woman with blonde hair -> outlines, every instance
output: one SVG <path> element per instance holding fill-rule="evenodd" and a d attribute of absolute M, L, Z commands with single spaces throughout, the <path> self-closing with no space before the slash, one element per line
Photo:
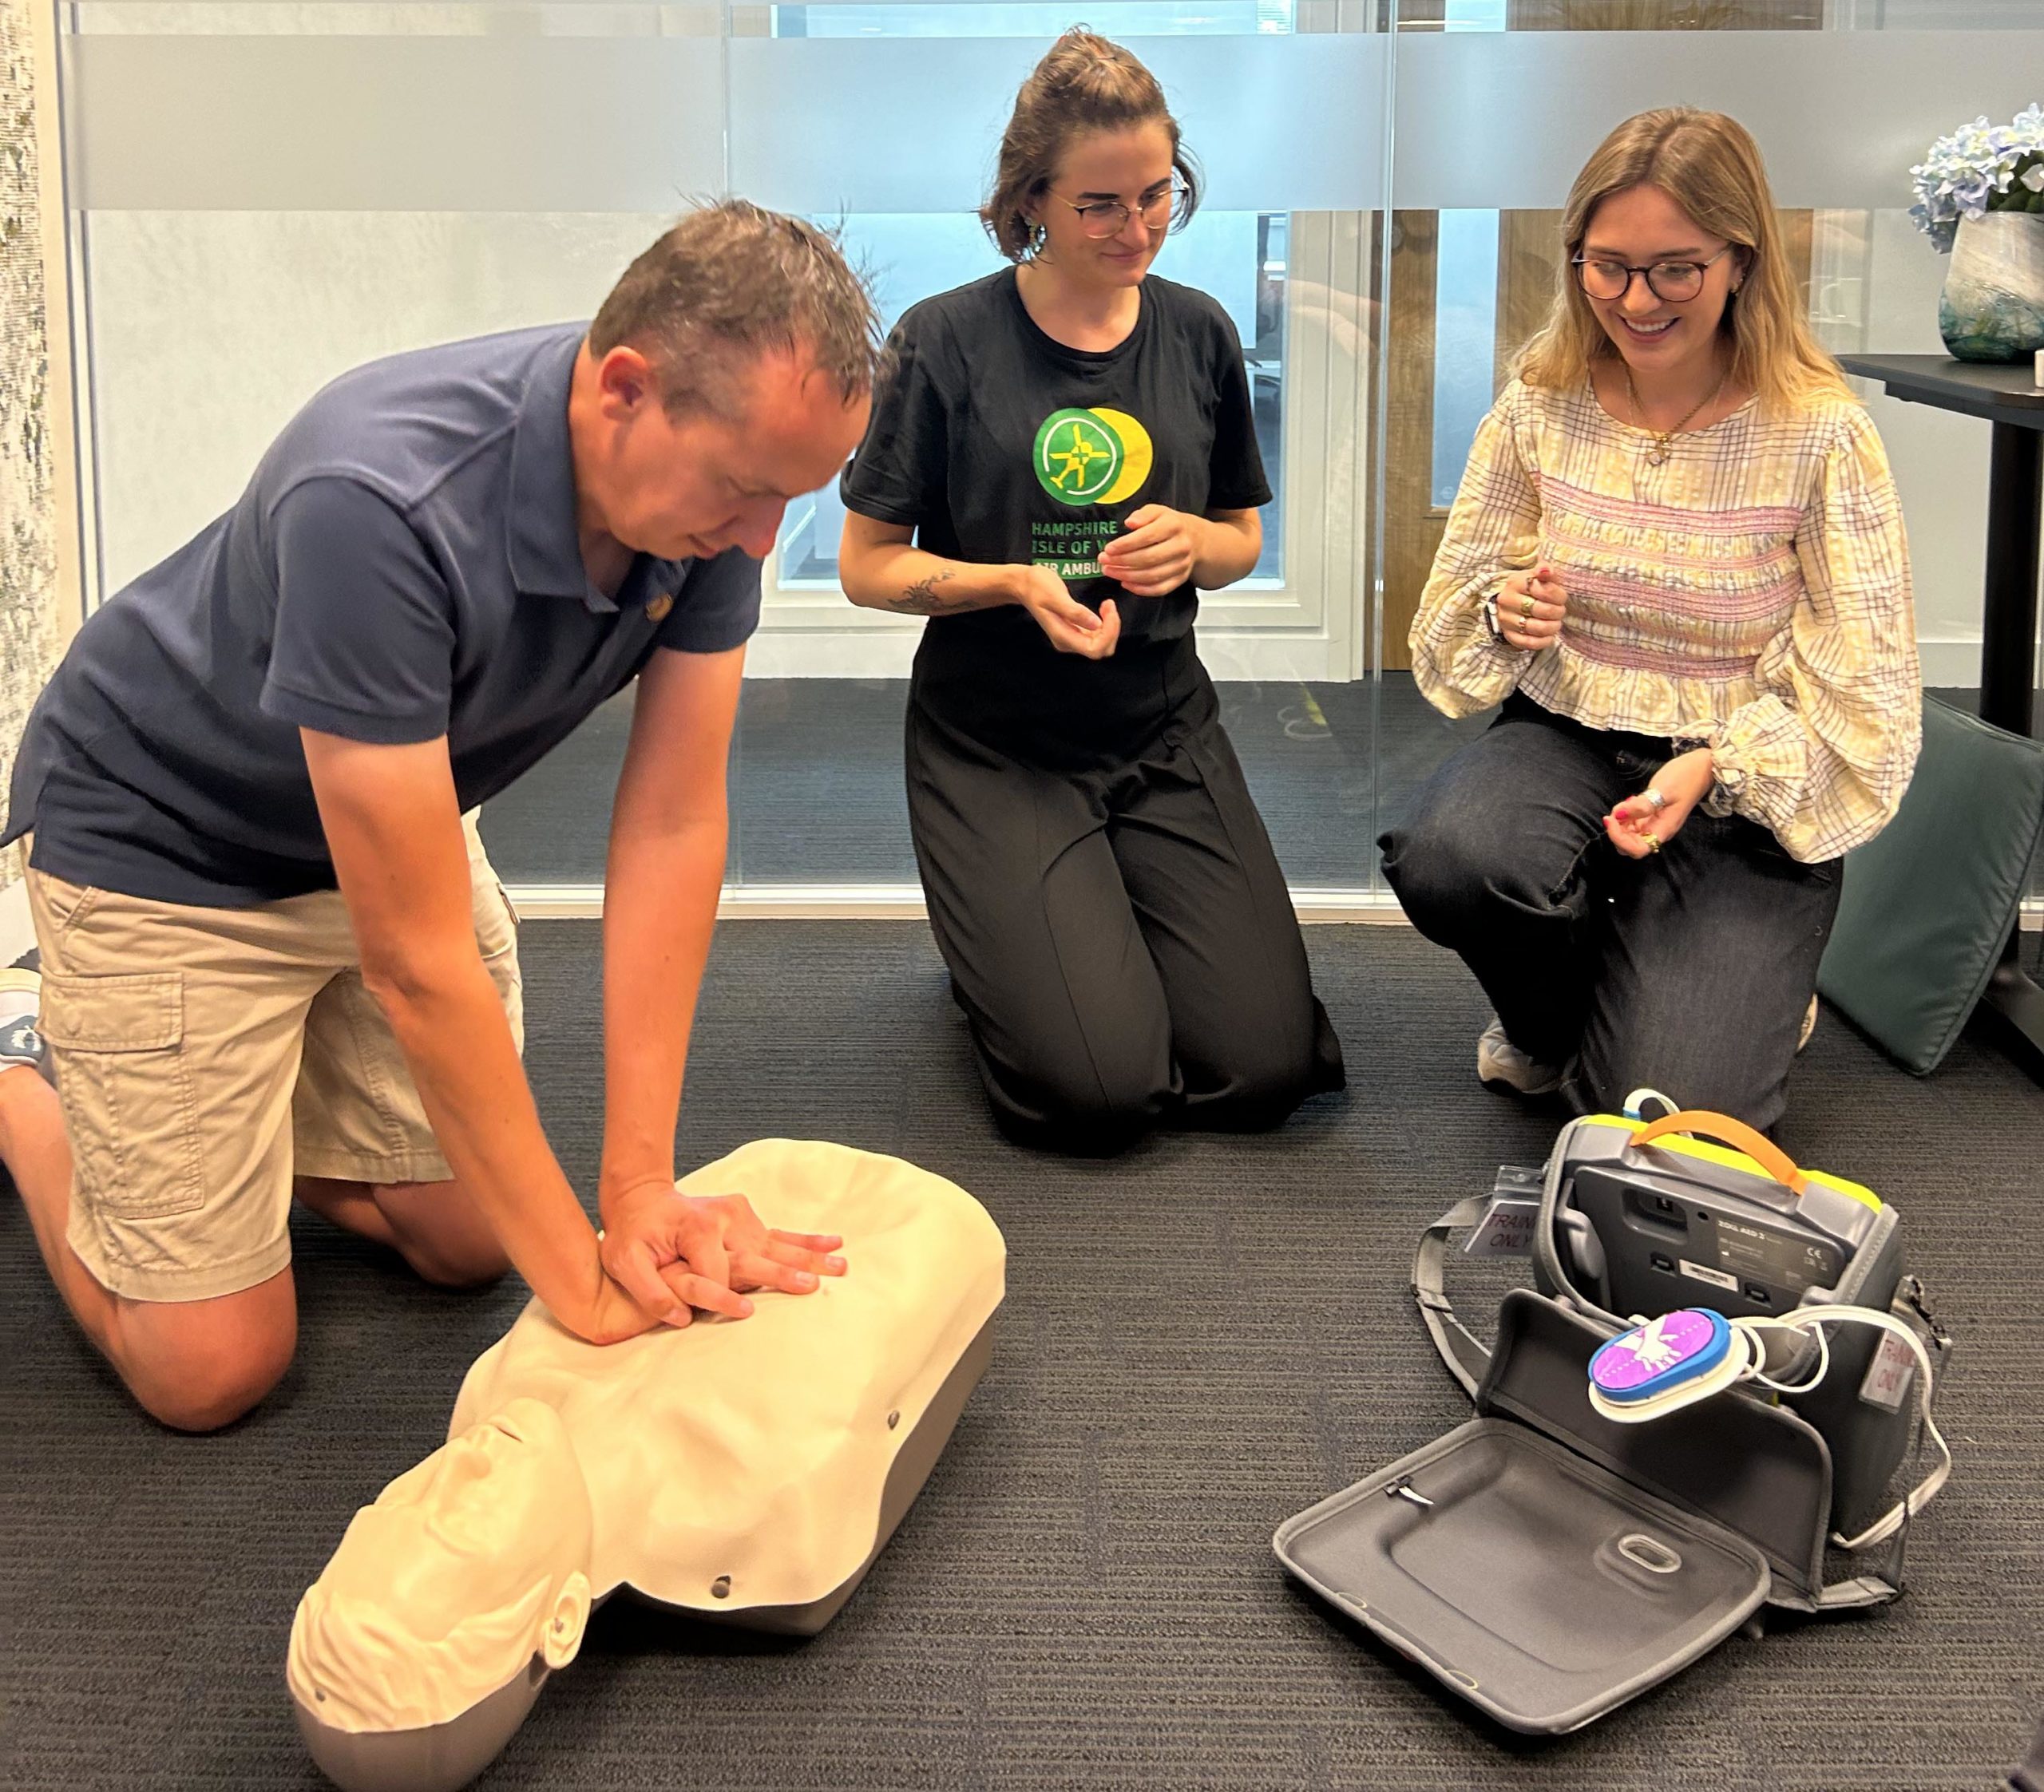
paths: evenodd
<path fill-rule="evenodd" d="M 1018 1140 L 1083 1152 L 1112 1151 L 1157 1124 L 1239 1129 L 1274 1125 L 1310 1094 L 1341 1085 L 1340 1047 L 1313 991 L 1299 924 L 1192 638 L 1198 595 L 1249 574 L 1262 549 L 1261 506 L 1270 501 L 1241 345 L 1229 316 L 1211 297 L 1150 272 L 1167 232 L 1196 205 L 1199 181 L 1155 77 L 1127 49 L 1079 29 L 1060 38 L 1020 89 L 981 220 L 1012 267 L 912 307 L 893 334 L 893 374 L 877 398 L 867 437 L 844 478 L 841 577 L 854 603 L 929 619 L 914 662 L 905 731 L 909 822 L 930 916 L 998 1122 Z"/>
<path fill-rule="evenodd" d="M 1770 1128 L 1784 1113 L 1788 1070 L 1815 1019 L 1815 976 L 1837 903 L 1840 856 L 1885 826 L 1908 783 L 1920 739 L 1920 682 L 1900 508 L 1876 431 L 1806 324 L 1757 146 L 1725 115 L 1676 107 L 1638 114 L 1613 131 L 1576 178 L 1563 217 L 1566 261 L 1552 313 L 1480 429 L 1410 635 L 1415 677 L 1435 706 L 1456 718 L 1503 704 L 1490 730 L 1442 763 L 1381 843 L 1387 876 L 1417 928 L 1467 961 L 1496 1010 L 1477 1050 L 1480 1079 L 1524 1096 L 1555 1094 L 1579 1111 L 1613 1109 L 1642 1085 Z"/>

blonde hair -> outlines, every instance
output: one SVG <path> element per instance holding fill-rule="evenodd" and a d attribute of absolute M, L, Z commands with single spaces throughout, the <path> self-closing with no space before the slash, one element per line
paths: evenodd
<path fill-rule="evenodd" d="M 1815 338 L 1790 270 L 1760 152 L 1746 129 L 1729 117 L 1686 106 L 1641 113 L 1618 126 L 1590 157 L 1571 187 L 1563 216 L 1564 255 L 1553 306 L 1546 323 L 1521 352 L 1516 371 L 1527 385 L 1564 389 L 1586 381 L 1592 362 L 1618 354 L 1578 283 L 1571 259 L 1579 253 L 1598 206 L 1608 197 L 1642 184 L 1658 188 L 1702 227 L 1744 251 L 1736 294 L 1727 298 L 1719 329 L 1731 348 L 1729 379 L 1754 391 L 1764 409 L 1778 412 L 1797 410 L 1827 398 L 1854 398 L 1836 364 Z"/>

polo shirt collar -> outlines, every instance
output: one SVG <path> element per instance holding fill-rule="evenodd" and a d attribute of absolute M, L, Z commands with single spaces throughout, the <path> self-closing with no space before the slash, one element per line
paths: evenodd
<path fill-rule="evenodd" d="M 572 336 L 547 343 L 535 356 L 522 395 L 513 433 L 507 534 L 509 562 L 517 590 L 525 594 L 576 598 L 593 610 L 614 611 L 618 606 L 590 584 L 580 552 L 568 406 L 573 372 L 584 338 L 580 327 Z M 658 560 L 640 555 L 618 595 L 623 603 L 643 606 L 660 595 L 674 595 L 690 562 Z"/>
<path fill-rule="evenodd" d="M 510 568 L 519 591 L 584 599 L 592 595 L 580 554 L 567 409 L 572 373 L 583 338 L 579 329 L 571 336 L 548 342 L 535 355 L 522 392 L 513 435 L 507 533 Z"/>

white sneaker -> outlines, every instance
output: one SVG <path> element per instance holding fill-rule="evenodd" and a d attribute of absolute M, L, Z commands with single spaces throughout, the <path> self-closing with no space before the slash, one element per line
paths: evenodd
<path fill-rule="evenodd" d="M 1813 994 L 1800 1026 L 1795 1050 L 1799 1054 L 1809 1042 L 1816 1026 L 1819 1012 L 1819 998 Z"/>
<path fill-rule="evenodd" d="M 46 1051 L 37 1026 L 40 1005 L 41 979 L 35 971 L 13 969 L 0 971 L 0 1069 L 23 1066 L 42 1070 Z"/>
<path fill-rule="evenodd" d="M 1540 1063 L 1510 1042 L 1499 1021 L 1494 1016 L 1478 1041 L 1477 1066 L 1479 1079 L 1486 1087 L 1511 1091 L 1527 1098 L 1552 1094 L 1560 1087 L 1567 1074 L 1567 1066 Z"/>

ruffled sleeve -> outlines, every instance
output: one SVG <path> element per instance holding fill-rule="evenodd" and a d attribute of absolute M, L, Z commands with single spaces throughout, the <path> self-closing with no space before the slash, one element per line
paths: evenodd
<path fill-rule="evenodd" d="M 1408 636 L 1412 671 L 1421 691 L 1436 709 L 1454 718 L 1475 714 L 1504 699 L 1534 657 L 1493 636 L 1481 607 L 1507 576 L 1537 564 L 1541 508 L 1535 482 L 1520 453 L 1517 419 L 1525 406 L 1525 387 L 1514 380 L 1481 422 Z"/>
<path fill-rule="evenodd" d="M 1790 856 L 1808 864 L 1832 858 L 1873 838 L 1893 816 L 1909 783 L 1921 740 L 1921 685 L 1907 547 L 1899 500 L 1880 437 L 1864 411 L 1854 405 L 1840 419 L 1797 527 L 1794 546 L 1806 591 L 1787 626 L 1763 651 L 1754 670 L 1760 694 L 1734 711 L 1710 736 L 1717 782 L 1705 806 L 1713 813 L 1737 813 L 1770 828 Z"/>

